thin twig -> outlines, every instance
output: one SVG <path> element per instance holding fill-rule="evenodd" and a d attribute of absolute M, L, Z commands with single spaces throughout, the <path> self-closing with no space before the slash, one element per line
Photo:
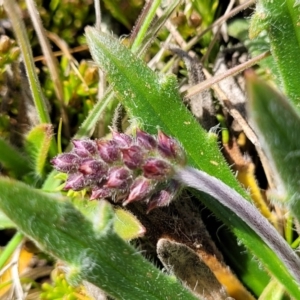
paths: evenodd
<path fill-rule="evenodd" d="M 101 19 L 102 21 L 101 13 L 101 9 L 100 0 L 94 0 L 94 4 L 95 10 L 96 21 L 95 26 L 97 30 L 101 31 Z"/>
<path fill-rule="evenodd" d="M 19 264 L 18 264 L 20 257 L 21 250 L 23 245 L 23 243 L 19 244 L 14 253 L 12 257 L 12 262 L 14 262 L 14 263 L 11 269 L 12 276 L 14 287 L 15 295 L 15 299 L 18 300 L 23 300 L 25 299 L 23 289 L 20 281 L 19 272 Z"/>
<path fill-rule="evenodd" d="M 223 73 L 215 76 L 196 85 L 188 89 L 184 95 L 184 98 L 189 98 L 194 95 L 200 93 L 204 90 L 211 87 L 213 85 L 226 78 L 230 76 L 233 76 L 256 64 L 261 60 L 269 56 L 270 56 L 270 51 L 267 51 L 235 67 L 234 67 Z"/>
<path fill-rule="evenodd" d="M 229 13 L 227 15 L 225 14 L 214 22 L 214 23 L 198 34 L 187 43 L 186 49 L 183 49 L 186 51 L 190 49 L 198 42 L 201 37 L 211 30 L 216 26 L 222 25 L 224 22 L 238 13 L 243 10 L 250 6 L 256 2 L 255 0 L 249 0 L 244 3 L 240 5 L 234 9 Z"/>
<path fill-rule="evenodd" d="M 149 62 L 148 65 L 149 68 L 154 69 L 156 65 L 160 60 L 162 57 L 164 53 L 167 49 L 166 47 L 161 47 L 161 48 Z M 165 46 L 165 44 L 167 45 L 171 42 L 172 38 L 172 36 L 170 33 L 164 43 Z"/>
<path fill-rule="evenodd" d="M 88 50 L 88 46 L 86 45 L 81 45 L 76 47 L 75 47 L 71 49 L 69 49 L 69 52 L 70 54 L 79 52 L 86 51 Z M 45 56 L 43 55 L 38 56 L 34 57 L 34 61 L 36 62 L 45 60 Z M 57 51 L 53 52 L 53 55 L 57 57 L 60 56 L 64 55 L 64 52 L 62 51 Z"/>
<path fill-rule="evenodd" d="M 71 54 L 69 50 L 69 48 L 65 41 L 60 38 L 57 34 L 48 32 L 48 35 L 49 39 L 53 41 L 58 47 L 60 47 L 64 54 L 69 60 L 70 61 L 70 65 L 73 70 L 78 77 L 85 86 L 86 90 L 87 89 L 89 88 L 85 81 L 83 77 L 80 73 L 76 65 L 78 65 L 78 63 Z"/>
<path fill-rule="evenodd" d="M 11 261 L 3 267 L 0 271 L 0 277 L 3 277 L 1 276 L 17 262 L 13 262 Z"/>
<path fill-rule="evenodd" d="M 174 26 L 170 20 L 167 20 L 165 24 L 165 26 L 169 31 L 178 45 L 182 48 L 184 48 L 188 45 L 187 44 L 183 38 L 177 30 L 175 26 Z M 163 13 L 162 9 L 158 8 L 156 14 L 157 12 L 157 16 L 160 17 L 164 14 Z"/>
<path fill-rule="evenodd" d="M 212 49 L 216 42 L 219 36 L 220 31 L 223 25 L 222 23 L 221 25 L 219 25 L 214 35 L 214 37 L 212 41 L 210 43 L 206 52 L 204 56 L 202 57 L 200 62 L 203 63 L 205 61 L 206 61 L 210 54 Z M 224 15 L 228 15 L 232 9 L 233 6 L 235 2 L 235 0 L 230 0 L 230 3 L 228 5 Z"/>

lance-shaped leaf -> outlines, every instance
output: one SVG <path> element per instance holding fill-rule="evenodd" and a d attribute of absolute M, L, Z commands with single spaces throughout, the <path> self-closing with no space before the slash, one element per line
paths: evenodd
<path fill-rule="evenodd" d="M 273 165 L 277 170 L 283 184 L 283 190 L 279 190 L 280 196 L 292 210 L 296 217 L 300 220 L 300 166 L 299 162 L 300 152 L 300 141 L 299 136 L 300 120 L 300 116 L 296 109 L 291 105 L 285 97 L 263 82 L 258 80 L 252 75 L 248 75 L 248 88 L 250 99 L 250 105 L 249 109 L 256 127 L 260 135 L 265 150 L 269 158 Z"/>
<path fill-rule="evenodd" d="M 74 284 L 78 284 L 81 280 L 85 280 L 98 286 L 104 291 L 116 299 L 192 299 L 196 299 L 172 277 L 166 276 L 140 255 L 136 250 L 117 235 L 112 228 L 113 219 L 108 217 L 110 207 L 98 207 L 102 212 L 92 223 L 74 207 L 68 199 L 43 193 L 21 183 L 4 178 L 0 178 L 0 209 L 17 225 L 19 229 L 36 242 L 41 248 L 67 264 L 68 279 Z M 99 222 L 103 229 L 99 233 L 99 226 Z M 105 222 L 100 216 L 104 216 Z"/>
<path fill-rule="evenodd" d="M 299 79 L 300 73 L 299 69 L 300 61 L 300 29 L 299 24 L 300 4 L 298 0 L 273 1 L 265 0 L 260 0 L 257 5 L 256 12 L 252 18 L 252 22 L 250 30 L 250 36 L 256 36 L 261 30 L 266 29 L 270 40 L 272 54 L 278 68 L 281 79 L 282 86 L 289 99 L 300 109 L 300 92 Z"/>
<path fill-rule="evenodd" d="M 28 155 L 31 159 L 31 164 L 33 164 L 34 174 L 40 178 L 44 177 L 44 171 L 51 142 L 53 134 L 52 125 L 48 124 L 40 124 L 35 127 L 30 131 L 26 137 L 25 142 L 25 148 Z"/>

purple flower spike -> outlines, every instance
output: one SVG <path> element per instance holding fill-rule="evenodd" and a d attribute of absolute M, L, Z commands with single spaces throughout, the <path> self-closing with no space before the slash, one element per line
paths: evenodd
<path fill-rule="evenodd" d="M 121 149 L 123 161 L 127 167 L 131 169 L 135 169 L 139 167 L 142 163 L 144 159 L 144 154 L 141 148 L 142 147 L 140 147 L 136 145 L 133 145 L 128 148 L 125 148 Z"/>
<path fill-rule="evenodd" d="M 159 131 L 157 138 L 141 130 L 137 129 L 135 138 L 126 134 L 117 132 L 112 130 L 113 139 L 109 140 L 102 140 L 78 139 L 73 140 L 74 149 L 69 153 L 60 154 L 52 160 L 55 170 L 69 174 L 64 189 L 77 191 L 85 189 L 90 196 L 90 200 L 105 198 L 109 198 L 116 202 L 120 201 L 125 205 L 137 201 L 146 201 L 148 204 L 148 212 L 157 207 L 168 205 L 172 198 L 176 196 L 182 187 L 176 180 L 172 178 L 176 173 L 185 163 L 185 154 L 179 143 L 174 139 Z"/>
<path fill-rule="evenodd" d="M 129 195 L 127 199 L 123 204 L 124 206 L 132 202 L 142 200 L 147 198 L 152 192 L 155 187 L 154 183 L 150 180 L 146 178 L 141 176 L 136 179 L 131 186 Z"/>
<path fill-rule="evenodd" d="M 186 161 L 186 157 L 184 151 L 178 142 L 178 141 L 170 137 L 161 131 L 159 131 L 158 134 L 158 149 L 161 154 L 165 157 L 171 159 L 175 159 L 179 164 L 184 165 Z"/>
<path fill-rule="evenodd" d="M 166 190 L 160 190 L 160 191 L 154 194 L 151 198 L 148 205 L 147 209 L 147 213 L 148 213 L 155 208 L 160 207 L 166 206 L 170 203 L 173 198 L 173 194 Z"/>
<path fill-rule="evenodd" d="M 86 187 L 86 182 L 83 175 L 78 173 L 74 173 L 76 174 L 70 174 L 68 178 L 64 187 L 64 190 L 68 190 L 73 189 L 71 190 L 77 191 L 81 190 Z"/>
<path fill-rule="evenodd" d="M 97 140 L 98 151 L 100 156 L 104 162 L 108 163 L 112 163 L 118 161 L 120 158 L 120 151 L 116 143 L 117 142 L 111 141 L 99 140 L 98 142 Z"/>
<path fill-rule="evenodd" d="M 157 142 L 153 136 L 139 129 L 137 129 L 136 136 L 137 143 L 139 146 L 144 148 L 148 150 L 154 150 L 157 146 Z"/>
<path fill-rule="evenodd" d="M 163 160 L 155 158 L 149 158 L 149 160 L 148 158 L 143 166 L 143 175 L 147 178 L 157 180 L 163 180 L 167 179 L 174 174 L 174 170 L 171 164 Z"/>
<path fill-rule="evenodd" d="M 84 139 L 82 140 L 73 140 L 72 142 L 74 146 L 74 150 L 77 155 L 81 157 L 88 157 L 92 155 L 95 155 L 97 151 L 96 142 L 88 139 Z"/>
<path fill-rule="evenodd" d="M 51 162 L 55 168 L 57 170 L 61 172 L 67 173 L 73 171 L 74 171 L 78 168 L 78 164 L 80 160 L 78 156 L 76 154 L 70 153 L 65 153 L 61 154 L 52 159 Z"/>
<path fill-rule="evenodd" d="M 133 140 L 129 135 L 123 133 L 115 132 L 117 131 L 112 131 L 113 138 L 113 142 L 114 140 L 120 148 L 126 148 L 130 146 L 132 144 Z"/>
<path fill-rule="evenodd" d="M 123 189 L 127 188 L 130 183 L 131 179 L 131 173 L 128 168 L 124 167 L 114 167 L 109 170 L 108 179 L 104 187 L 109 188 L 114 188 Z"/>
<path fill-rule="evenodd" d="M 105 175 L 108 169 L 107 165 L 103 162 L 98 160 L 90 159 L 85 159 L 81 164 L 78 171 L 85 175 L 87 179 L 97 180 L 98 178 L 98 181 Z"/>

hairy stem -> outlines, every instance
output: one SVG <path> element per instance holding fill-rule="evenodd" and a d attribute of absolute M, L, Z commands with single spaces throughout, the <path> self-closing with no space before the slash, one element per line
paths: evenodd
<path fill-rule="evenodd" d="M 252 230 L 256 232 L 267 245 L 272 249 L 285 265 L 287 269 L 300 284 L 300 276 L 299 272 L 300 268 L 300 260 L 291 248 L 275 229 L 259 212 L 255 207 L 235 191 L 218 179 L 203 172 L 190 167 L 187 167 L 182 169 L 178 169 L 175 176 L 177 180 L 178 180 L 187 186 L 194 188 L 211 196 L 218 200 L 221 204 L 228 208 L 244 221 Z"/>
<path fill-rule="evenodd" d="M 140 30 L 138 32 L 131 47 L 131 49 L 133 53 L 137 52 L 143 41 L 147 31 L 152 22 L 154 17 L 155 17 L 156 11 L 160 4 L 161 4 L 161 0 L 154 0 L 150 5 L 146 3 L 146 14 L 142 24 L 137 24 L 137 28 Z"/>

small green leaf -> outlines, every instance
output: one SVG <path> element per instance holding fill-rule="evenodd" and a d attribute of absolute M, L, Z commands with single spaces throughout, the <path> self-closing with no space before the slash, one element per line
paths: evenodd
<path fill-rule="evenodd" d="M 114 229 L 119 236 L 125 240 L 129 240 L 137 238 L 143 236 L 146 230 L 143 226 L 133 214 L 123 209 L 118 208 L 115 211 L 116 216 L 114 222 Z"/>
<path fill-rule="evenodd" d="M 68 199 L 55 195 L 43 193 L 19 182 L 0 177 L 0 208 L 17 226 L 20 230 L 32 239 L 44 250 L 67 264 L 68 278 L 75 285 L 82 280 L 86 280 L 99 287 L 115 299 L 129 299 L 134 300 L 145 299 L 149 300 L 160 299 L 197 299 L 188 291 L 173 277 L 165 275 L 144 258 L 131 246 L 117 235 L 113 230 L 111 220 L 109 220 L 101 233 L 94 231 L 94 224 L 78 211 Z M 101 214 L 97 218 L 101 220 Z"/>
<path fill-rule="evenodd" d="M 300 220 L 300 166 L 299 162 L 300 150 L 299 130 L 300 126 L 300 116 L 297 111 L 288 101 L 285 97 L 263 82 L 259 80 L 253 75 L 248 75 L 248 88 L 250 100 L 250 105 L 249 109 L 253 119 L 254 123 L 257 128 L 263 143 L 263 146 L 271 162 L 278 172 L 284 185 L 284 189 L 282 197 L 286 205 L 290 207 L 297 218 Z"/>
<path fill-rule="evenodd" d="M 108 202 L 103 199 L 99 201 L 95 200 L 95 201 L 86 200 L 81 198 L 76 198 L 72 201 L 76 208 L 82 213 L 93 223 L 95 232 L 99 232 L 103 231 L 104 224 L 113 216 L 115 216 L 113 220 L 113 227 L 115 231 L 122 239 L 129 240 L 134 239 L 140 237 L 145 233 L 145 229 L 135 216 L 130 212 L 120 208 L 113 210 L 112 206 Z M 100 220 L 99 218 L 100 214 L 102 216 Z"/>
<path fill-rule="evenodd" d="M 40 124 L 35 127 L 30 131 L 26 137 L 25 142 L 25 148 L 28 155 L 31 159 L 31 163 L 33 164 L 35 174 L 38 178 L 42 178 L 44 176 L 45 166 L 53 134 L 52 125 L 50 124 Z"/>

